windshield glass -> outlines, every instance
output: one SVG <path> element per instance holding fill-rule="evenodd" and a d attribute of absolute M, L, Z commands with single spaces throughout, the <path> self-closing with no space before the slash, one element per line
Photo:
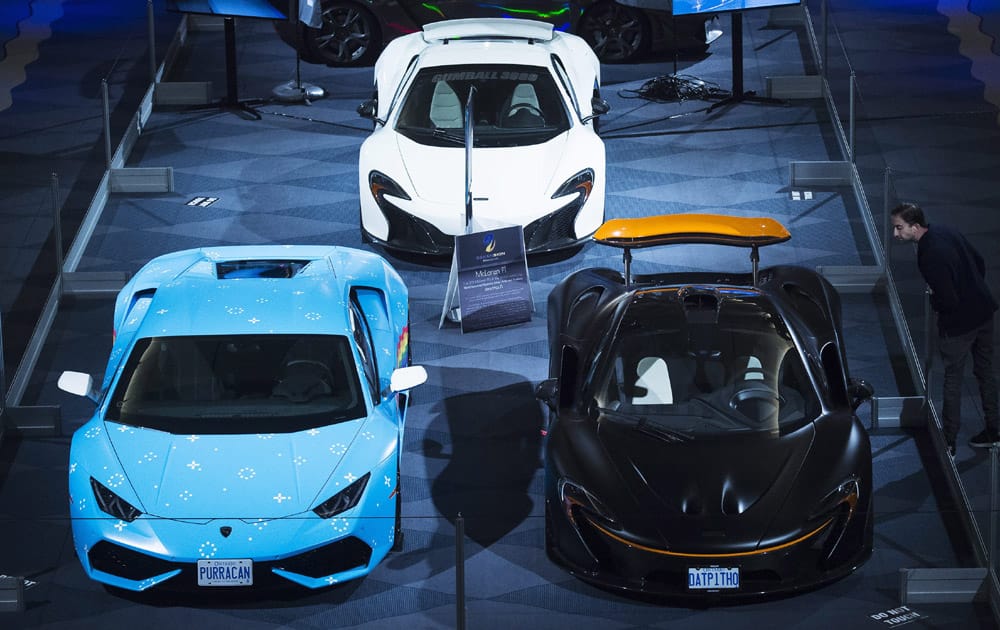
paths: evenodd
<path fill-rule="evenodd" d="M 762 432 L 777 435 L 797 428 L 817 417 L 820 405 L 789 332 L 768 300 L 755 292 L 736 288 L 683 295 L 675 289 L 640 292 L 624 314 L 603 375 L 598 375 L 595 401 L 609 421 L 634 424 L 636 428 L 673 440 L 700 439 L 734 433 Z"/>
<path fill-rule="evenodd" d="M 464 117 L 469 91 L 473 85 L 476 89 L 473 99 L 474 147 L 510 147 L 531 145 L 546 142 L 569 128 L 569 120 L 563 99 L 549 70 L 543 67 L 493 64 L 441 66 L 421 69 L 410 85 L 396 124 L 396 131 L 415 142 L 432 146 L 462 146 L 464 142 Z"/>
<path fill-rule="evenodd" d="M 303 430 L 364 416 L 365 409 L 352 353 L 346 337 L 326 335 L 227 335 L 144 338 L 136 342 L 114 391 L 106 415 L 107 420 L 180 434 L 247 433 L 283 433 Z"/>

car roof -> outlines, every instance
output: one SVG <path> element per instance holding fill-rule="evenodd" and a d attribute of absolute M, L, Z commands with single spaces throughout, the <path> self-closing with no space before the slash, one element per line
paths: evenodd
<path fill-rule="evenodd" d="M 347 285 L 335 272 L 332 256 L 340 260 L 344 255 L 336 248 L 219 248 L 226 253 L 198 251 L 186 252 L 187 257 L 161 257 L 150 262 L 136 277 L 142 281 L 151 274 L 164 274 L 163 280 L 151 289 L 139 290 L 132 298 L 134 304 L 119 333 L 136 326 L 139 337 L 190 335 L 288 334 L 350 334 L 347 304 Z M 242 268 L 227 274 L 225 266 L 234 262 L 265 266 L 248 272 Z"/>

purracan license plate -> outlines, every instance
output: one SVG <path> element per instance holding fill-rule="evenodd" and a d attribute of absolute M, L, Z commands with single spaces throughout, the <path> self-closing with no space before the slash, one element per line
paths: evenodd
<path fill-rule="evenodd" d="M 688 572 L 688 590 L 709 590 L 736 589 L 740 588 L 740 572 L 738 567 L 689 567 Z"/>
<path fill-rule="evenodd" d="M 199 586 L 251 586 L 253 582 L 253 559 L 220 559 L 218 560 L 199 560 L 197 564 L 197 571 L 198 577 L 197 582 Z"/>

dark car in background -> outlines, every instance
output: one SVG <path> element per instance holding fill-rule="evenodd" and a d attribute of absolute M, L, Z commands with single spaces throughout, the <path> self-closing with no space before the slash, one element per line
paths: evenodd
<path fill-rule="evenodd" d="M 624 249 L 625 273 L 605 268 L 582 268 L 554 286 L 548 301 L 549 378 L 538 385 L 537 395 L 551 410 L 545 446 L 545 547 L 552 560 L 582 579 L 609 588 L 694 601 L 726 600 L 800 591 L 843 577 L 867 560 L 872 551 L 873 517 L 872 451 L 869 436 L 854 410 L 873 395 L 866 382 L 849 378 L 839 296 L 831 284 L 813 269 L 787 264 L 757 269 L 758 248 L 788 240 L 788 230 L 772 219 L 682 214 L 607 221 L 594 235 L 594 241 Z M 753 273 L 692 271 L 632 276 L 631 249 L 669 244 L 726 245 L 750 248 Z"/>
<path fill-rule="evenodd" d="M 474 2 L 467 0 L 443 0 L 434 4 L 412 0 L 320 0 L 322 19 L 321 28 L 311 28 L 300 22 L 278 22 L 277 27 L 283 40 L 298 49 L 304 61 L 335 66 L 367 65 L 373 63 L 386 43 L 399 36 L 418 31 L 426 24 L 447 19 L 497 17 L 535 19 L 553 24 L 556 29 L 580 35 L 592 46 L 601 61 L 607 63 L 636 61 L 651 50 L 668 49 L 702 50 L 721 35 L 718 17 L 709 15 L 672 16 L 670 0 L 580 0 L 576 2 L 553 0 L 513 0 L 501 2 Z"/>

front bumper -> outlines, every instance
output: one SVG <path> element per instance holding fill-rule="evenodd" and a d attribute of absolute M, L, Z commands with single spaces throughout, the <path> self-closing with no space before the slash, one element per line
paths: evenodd
<path fill-rule="evenodd" d="M 180 591 L 245 589 L 246 587 L 199 587 L 197 579 L 198 559 L 252 559 L 252 584 L 255 589 L 295 584 L 309 588 L 322 588 L 366 575 L 385 557 L 393 545 L 395 528 L 394 507 L 388 513 L 370 517 L 335 517 L 329 520 L 303 516 L 266 521 L 222 520 L 194 523 L 152 518 L 144 515 L 128 525 L 109 517 L 93 519 L 73 519 L 73 531 L 77 554 L 89 578 L 115 587 L 135 591 L 144 591 L 154 587 Z M 223 523 L 232 530 L 225 538 L 219 533 Z"/>
<path fill-rule="evenodd" d="M 616 535 L 586 517 L 577 517 L 574 524 L 549 500 L 546 511 L 546 549 L 550 558 L 579 578 L 602 587 L 670 598 L 709 600 L 731 599 L 736 600 L 763 595 L 778 595 L 808 590 L 843 577 L 865 562 L 872 552 L 870 513 L 855 513 L 855 517 L 845 522 L 833 519 L 789 544 L 776 546 L 768 551 L 744 553 L 686 553 L 644 546 Z M 699 589 L 689 585 L 689 570 L 709 567 L 738 568 L 740 577 L 738 588 Z"/>
<path fill-rule="evenodd" d="M 392 250 L 431 256 L 450 256 L 454 249 L 454 235 L 447 234 L 429 222 L 405 211 L 384 197 L 378 206 L 388 226 L 388 236 L 383 239 L 366 230 L 362 222 L 363 237 L 368 241 Z M 572 248 L 586 241 L 592 233 L 576 234 L 577 219 L 588 205 L 574 199 L 562 207 L 539 218 L 523 227 L 525 250 L 527 254 L 538 254 Z"/>

